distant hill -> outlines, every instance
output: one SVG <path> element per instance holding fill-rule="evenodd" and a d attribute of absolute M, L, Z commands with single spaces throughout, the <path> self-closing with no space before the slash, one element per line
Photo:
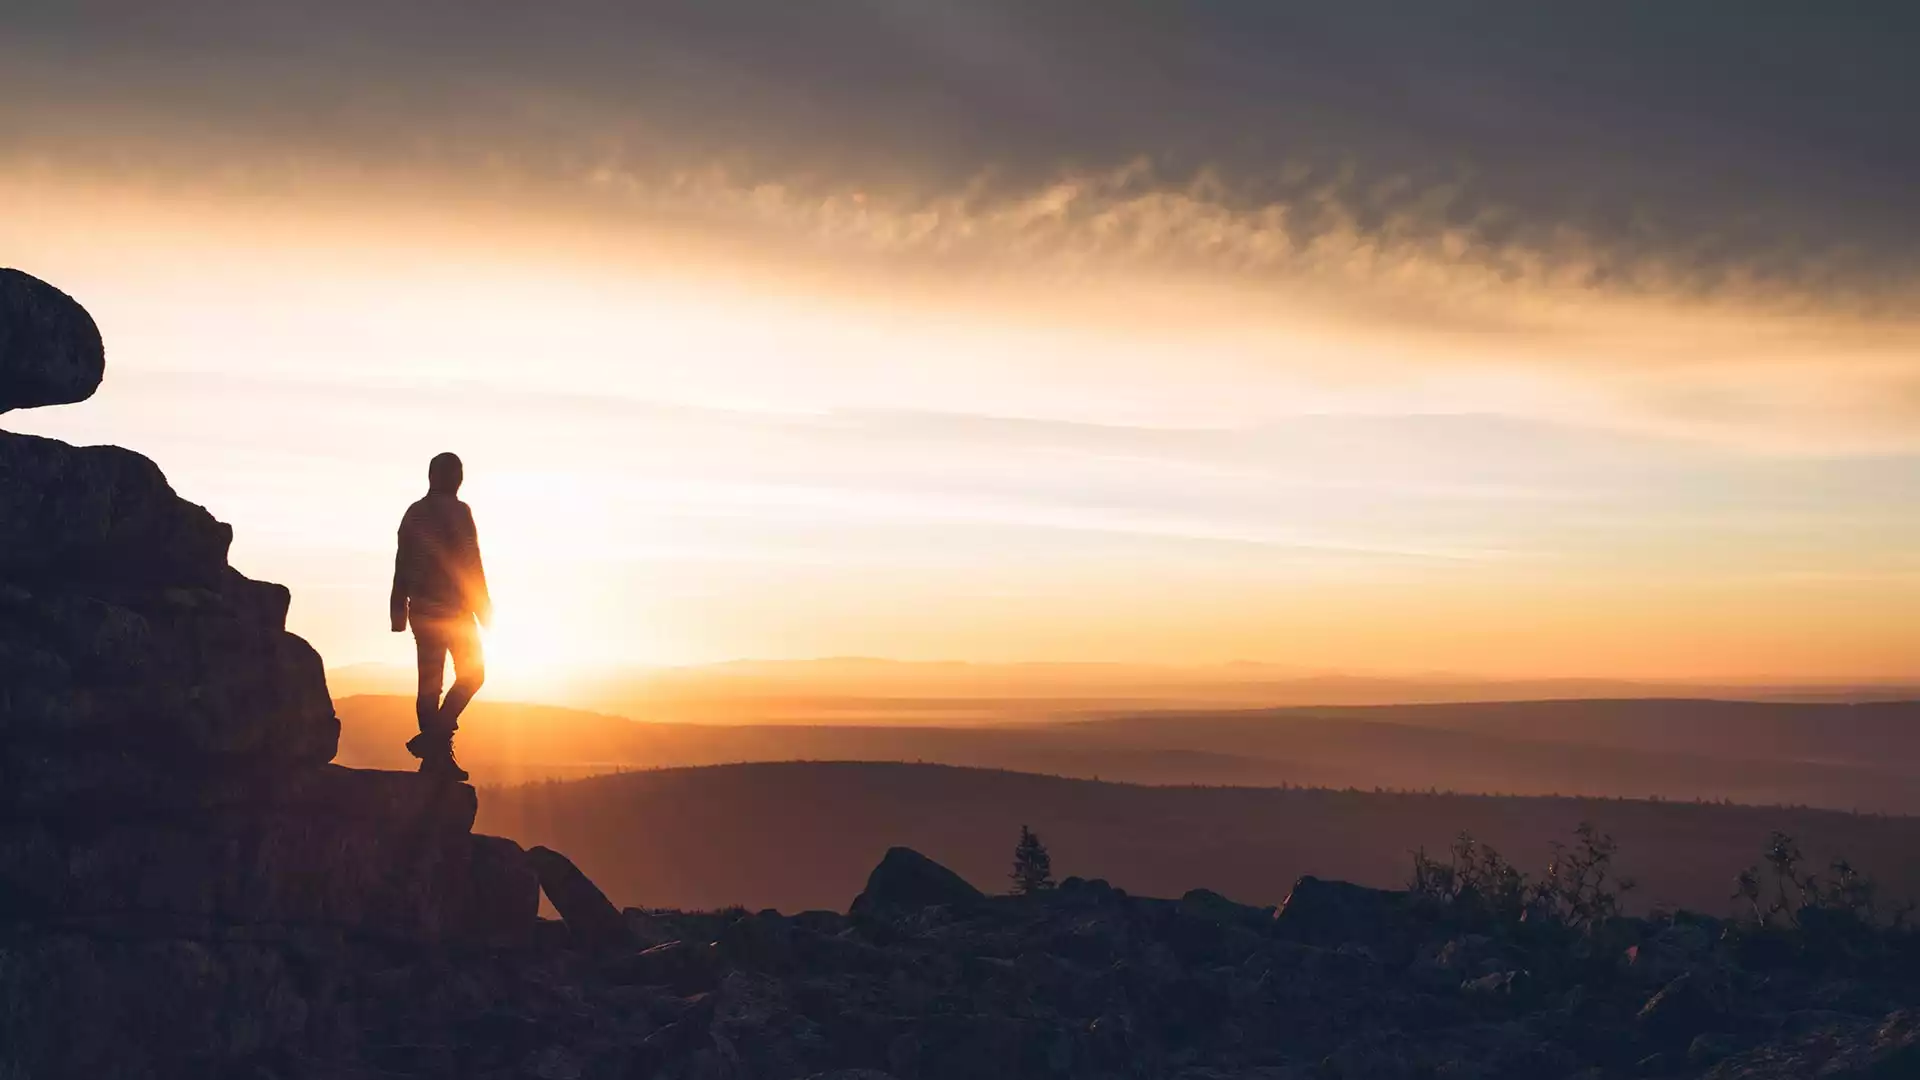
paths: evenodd
<path fill-rule="evenodd" d="M 1275 720 L 1318 719 L 1417 726 L 1510 739 L 1711 756 L 1738 759 L 1862 765 L 1920 771 L 1920 701 L 1795 702 L 1642 697 L 1638 698 L 1595 698 L 1266 709 L 1242 711 L 1154 711 L 1110 720 L 1105 726 L 1114 735 L 1129 738 L 1152 732 L 1158 738 L 1176 730 L 1184 741 L 1204 729 L 1209 739 L 1237 740 Z"/>
<path fill-rule="evenodd" d="M 1097 777 L 1145 783 L 1273 784 L 1311 782 L 1317 777 L 1308 765 L 1204 751 L 1097 745 L 1079 728 L 832 725 L 709 725 L 636 722 L 608 715 L 544 706 L 481 701 L 473 705 L 463 720 L 458 743 L 460 760 L 481 784 L 498 784 L 550 778 L 571 778 L 626 770 L 759 761 L 806 760 L 922 761 L 1007 768 L 1059 775 Z M 412 700 L 395 697 L 354 697 L 335 702 L 343 725 L 337 761 L 358 767 L 405 768 L 412 763 L 402 746 L 415 728 Z"/>
<path fill-rule="evenodd" d="M 1056 874 L 1100 875 L 1133 892 L 1174 896 L 1203 885 L 1248 903 L 1275 903 L 1303 872 L 1389 887 L 1404 881 L 1413 848 L 1444 849 L 1456 832 L 1467 829 L 1530 869 L 1581 820 L 1591 820 L 1620 840 L 1622 869 L 1643 881 L 1636 904 L 1668 903 L 1724 913 L 1735 873 L 1757 859 L 1770 830 L 1793 833 L 1817 864 L 1843 854 L 1897 895 L 1920 895 L 1920 820 L 1818 811 L 1640 801 L 1393 794 L 1354 791 L 1149 787 L 930 765 L 787 762 L 653 771 L 487 790 L 481 798 L 480 829 L 565 850 L 620 904 L 678 907 L 843 908 L 859 889 L 877 851 L 900 844 L 923 851 L 988 889 L 1003 881 L 1020 824 L 1033 826 L 1052 849 Z"/>
<path fill-rule="evenodd" d="M 507 783 L 648 768 L 779 760 L 920 761 L 1149 784 L 1296 785 L 1535 795 L 1566 794 L 1809 805 L 1892 813 L 1920 813 L 1920 705 L 1748 703 L 1657 699 L 1150 713 L 1080 722 L 956 727 L 915 722 L 909 713 L 886 725 L 714 725 L 639 723 L 604 714 L 482 700 L 470 710 L 460 737 L 460 758 L 481 783 Z M 343 722 L 341 763 L 400 769 L 411 764 L 401 747 L 415 726 L 410 698 L 355 696 L 335 703 Z"/>
<path fill-rule="evenodd" d="M 1313 764 L 1317 781 L 1344 785 L 1520 794 L 1575 794 L 1800 804 L 1895 813 L 1920 813 L 1920 702 L 1830 704 L 1672 699 L 1618 699 L 1148 713 L 1075 725 L 1084 745 L 1281 758 Z"/>

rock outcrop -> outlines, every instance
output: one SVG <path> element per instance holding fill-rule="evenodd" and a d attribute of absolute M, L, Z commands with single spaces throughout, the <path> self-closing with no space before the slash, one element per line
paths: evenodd
<path fill-rule="evenodd" d="M 131 451 L 0 432 L 0 912 L 32 919 L 106 921 L 128 916 L 182 920 L 184 925 L 321 925 L 401 940 L 479 940 L 528 932 L 534 911 L 497 911 L 499 893 L 526 897 L 525 880 L 475 883 L 474 876 L 509 869 L 473 855 L 474 792 L 466 786 L 331 766 L 339 733 L 318 653 L 284 628 L 290 597 L 284 586 L 250 580 L 226 563 L 231 529 L 174 492 L 154 463 Z M 18 405 L 84 399 L 101 380 L 103 354 L 92 319 L 66 295 L 17 271 L 0 272 L 0 402 Z"/>
<path fill-rule="evenodd" d="M 168 1047 L 212 1054 L 231 1039 L 204 1030 L 218 1019 L 167 1019 L 216 983 L 254 1004 L 239 1011 L 263 1047 L 282 1042 L 282 1023 L 311 1035 L 281 976 L 299 966 L 284 949 L 293 940 L 456 948 L 525 943 L 537 924 L 538 881 L 517 844 L 471 834 L 477 800 L 472 788 L 411 774 L 353 770 L 331 765 L 339 733 L 318 653 L 284 626 L 291 596 L 283 586 L 251 580 L 227 564 L 231 529 L 174 492 L 155 463 L 119 446 L 86 446 L 0 431 L 0 925 L 0 1015 L 7 1017 L 0 1066 L 38 1075 L 162 1070 Z M 0 270 L 0 410 L 83 400 L 103 378 L 103 348 L 91 317 L 66 294 L 17 271 Z M 71 1020 L 103 1009 L 157 1040 L 151 1047 L 126 1032 L 97 1046 Z M 278 1002 L 290 1013 L 264 1018 L 257 1000 Z M 118 1059 L 99 1058 L 112 1043 L 127 1051 Z"/>

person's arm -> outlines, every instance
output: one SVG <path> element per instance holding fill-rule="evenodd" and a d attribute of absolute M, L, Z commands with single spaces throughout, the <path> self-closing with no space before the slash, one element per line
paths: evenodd
<path fill-rule="evenodd" d="M 390 599 L 390 619 L 392 631 L 398 633 L 407 629 L 409 611 L 408 602 L 410 590 L 407 572 L 410 561 L 408 557 L 408 532 L 407 523 L 404 518 L 397 537 L 394 575 Z"/>
<path fill-rule="evenodd" d="M 482 627 L 490 627 L 492 615 L 491 601 L 477 538 L 477 528 L 474 524 L 470 508 L 467 508 L 465 518 L 468 546 L 471 559 L 471 605 Z"/>

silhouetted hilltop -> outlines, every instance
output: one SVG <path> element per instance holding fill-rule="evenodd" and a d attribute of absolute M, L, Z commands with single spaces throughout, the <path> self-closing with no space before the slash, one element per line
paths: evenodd
<path fill-rule="evenodd" d="M 1893 813 L 1920 813 L 1920 702 L 1802 703 L 1659 699 L 1505 702 L 1241 711 L 1151 713 L 1089 722 L 1077 728 L 1087 745 L 1226 753 L 1312 762 L 1343 784 L 1525 794 L 1582 794 L 1800 804 Z"/>
<path fill-rule="evenodd" d="M 1920 740 L 1920 700 L 1821 703 L 1670 698 L 1590 698 L 1544 700 L 1271 709 L 1234 712 L 1156 712 L 1102 720 L 1096 725 L 1114 737 L 1229 740 L 1276 730 L 1275 723 L 1313 719 L 1401 725 L 1550 743 L 1715 757 L 1736 761 L 1859 765 L 1920 772 Z"/>

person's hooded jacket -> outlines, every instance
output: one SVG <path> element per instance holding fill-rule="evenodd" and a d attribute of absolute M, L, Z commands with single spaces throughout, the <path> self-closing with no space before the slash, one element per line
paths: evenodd
<path fill-rule="evenodd" d="M 456 496 L 459 480 L 433 477 L 428 495 L 409 506 L 399 527 L 395 569 L 390 604 L 394 630 L 404 629 L 409 621 L 452 619 L 477 615 L 484 624 L 491 616 L 491 606 L 471 509 Z"/>

